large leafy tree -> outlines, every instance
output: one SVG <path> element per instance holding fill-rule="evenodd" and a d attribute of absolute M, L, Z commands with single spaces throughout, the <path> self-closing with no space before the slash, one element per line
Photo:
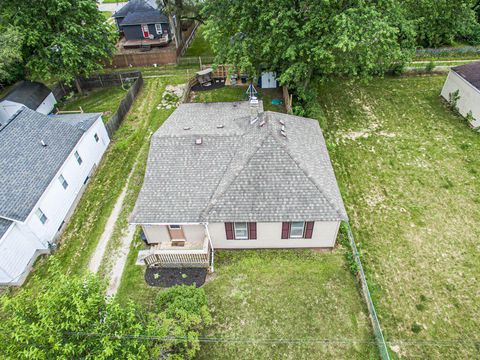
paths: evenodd
<path fill-rule="evenodd" d="M 475 6 L 478 5 L 475 0 L 406 0 L 402 2 L 405 8 L 409 18 L 415 22 L 415 26 L 417 41 L 417 45 L 425 47 L 436 47 L 450 45 L 458 38 L 462 38 L 467 37 L 474 38 L 478 37 L 479 27 L 475 10 Z"/>
<path fill-rule="evenodd" d="M 22 44 L 23 38 L 19 30 L 12 26 L 0 26 L 0 84 L 7 83 L 14 81 L 18 74 L 19 66 L 22 60 Z"/>
<path fill-rule="evenodd" d="M 17 28 L 23 38 L 22 51 L 26 69 L 30 76 L 45 79 L 53 78 L 70 81 L 79 75 L 86 76 L 103 66 L 101 62 L 107 60 L 112 56 L 115 44 L 116 36 L 113 28 L 105 22 L 104 16 L 98 11 L 96 0 L 40 0 L 32 1 L 2 0 L 2 16 L 4 20 Z"/>
<path fill-rule="evenodd" d="M 10 359 L 155 359 L 163 358 L 192 359 L 198 348 L 198 337 L 200 329 L 211 320 L 204 291 L 193 287 L 179 287 L 165 292 L 155 311 L 149 312 L 131 303 L 123 307 L 114 299 L 109 299 L 104 296 L 105 285 L 98 277 L 91 275 L 84 277 L 71 277 L 61 272 L 58 265 L 54 263 L 51 269 L 50 281 L 44 283 L 40 290 L 35 292 L 30 289 L 22 289 L 18 294 L 1 297 L 0 348 L 0 357 Z M 169 299 L 177 307 L 173 310 L 170 304 L 166 304 L 164 299 Z"/>
<path fill-rule="evenodd" d="M 359 0 L 279 0 L 275 1 L 263 0 L 242 1 L 230 0 L 206 0 L 204 12 L 207 17 L 207 35 L 217 56 L 217 61 L 235 64 L 243 71 L 255 76 L 261 67 L 279 71 L 281 83 L 295 87 L 298 95 L 304 96 L 311 78 L 335 75 L 363 76 L 383 72 L 408 60 L 414 46 L 414 34 L 412 26 L 405 18 L 404 10 L 395 0 L 377 0 L 373 1 Z"/>

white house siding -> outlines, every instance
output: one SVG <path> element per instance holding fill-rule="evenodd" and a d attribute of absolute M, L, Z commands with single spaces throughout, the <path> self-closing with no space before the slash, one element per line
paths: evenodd
<path fill-rule="evenodd" d="M 36 110 L 36 111 L 46 115 L 50 113 L 51 113 L 54 108 L 54 107 L 57 102 L 53 94 L 54 93 L 50 93 L 39 106 Z"/>
<path fill-rule="evenodd" d="M 30 229 L 22 224 L 14 223 L 0 241 L 0 284 L 7 285 L 20 285 L 28 274 L 28 271 L 36 258 L 40 254 L 48 251 L 48 247 L 41 243 Z"/>
<path fill-rule="evenodd" d="M 28 217 L 26 223 L 39 238 L 43 242 L 52 241 L 58 230 L 83 187 L 86 179 L 99 163 L 110 141 L 104 125 L 100 117 L 83 136 L 68 158 L 52 180 L 44 193 Z M 47 217 L 47 222 L 42 224 L 35 212 L 38 207 Z M 63 188 L 59 180 L 59 175 L 63 175 L 68 183 L 67 189 Z M 74 155 L 77 150 L 83 161 L 81 165 L 79 165 Z M 95 142 L 94 135 L 96 132 L 99 137 L 99 141 Z"/>
<path fill-rule="evenodd" d="M 16 102 L 13 102 L 8 100 L 4 100 L 0 102 L 0 123 L 6 122 L 9 118 L 17 112 L 23 105 Z"/>
<path fill-rule="evenodd" d="M 474 120 L 471 124 L 474 128 L 480 126 L 480 91 L 465 80 L 454 71 L 450 71 L 441 93 L 441 96 L 448 101 L 449 99 L 449 94 L 459 90 L 459 94 L 460 98 L 457 103 L 458 110 L 462 116 L 466 117 L 471 110 Z"/>
<path fill-rule="evenodd" d="M 223 249 L 285 248 L 331 248 L 335 246 L 340 221 L 324 222 L 316 221 L 314 227 L 313 233 L 311 239 L 281 239 L 282 222 L 270 223 L 257 223 L 257 240 L 226 240 L 225 223 L 214 223 L 208 224 L 208 227 L 212 242 L 214 248 Z M 143 229 L 149 243 L 169 242 L 170 238 L 166 225 L 144 225 Z M 204 233 L 204 229 L 203 225 L 182 225 L 187 242 L 199 239 L 203 239 Z"/>

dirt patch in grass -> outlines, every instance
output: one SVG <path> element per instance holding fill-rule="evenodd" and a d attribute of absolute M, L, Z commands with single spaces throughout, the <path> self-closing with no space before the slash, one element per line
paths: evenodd
<path fill-rule="evenodd" d="M 164 268 L 148 267 L 145 271 L 145 280 L 148 285 L 165 288 L 171 287 L 175 285 L 191 285 L 195 284 L 198 288 L 204 284 L 207 274 L 207 268 Z"/>
<path fill-rule="evenodd" d="M 480 136 L 468 128 L 464 119 L 453 114 L 444 104 L 439 95 L 446 76 L 424 76 L 420 77 L 374 79 L 368 85 L 337 80 L 318 87 L 319 118 L 326 138 L 335 170 L 361 252 L 372 294 L 387 341 L 400 341 L 395 347 L 396 352 L 407 358 L 435 358 L 450 359 L 479 357 L 479 350 L 474 343 L 478 336 L 480 305 L 480 263 L 478 259 L 480 231 L 478 224 L 480 217 Z"/>

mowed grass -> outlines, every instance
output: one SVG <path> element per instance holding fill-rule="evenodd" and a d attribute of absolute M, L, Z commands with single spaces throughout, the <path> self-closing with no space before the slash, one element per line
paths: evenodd
<path fill-rule="evenodd" d="M 112 87 L 97 89 L 80 94 L 76 94 L 71 98 L 57 105 L 57 108 L 61 111 L 76 111 L 81 109 L 85 112 L 99 112 L 104 113 L 103 119 L 105 123 L 115 113 L 122 100 L 126 95 L 128 91 L 119 86 L 120 87 Z"/>
<path fill-rule="evenodd" d="M 197 31 L 195 37 L 193 41 L 185 53 L 185 57 L 200 57 L 204 56 L 209 57 L 213 57 L 214 55 L 212 48 L 208 42 L 205 38 L 202 26 Z"/>
<path fill-rule="evenodd" d="M 196 91 L 192 92 L 191 99 L 192 102 L 197 102 L 201 103 L 210 102 L 223 102 L 244 101 L 248 100 L 248 95 L 246 94 L 247 88 L 246 86 L 224 86 L 224 87 L 211 90 L 201 91 Z M 283 96 L 281 88 L 273 89 L 261 89 L 257 86 L 258 96 L 263 101 L 264 111 L 273 111 L 286 113 L 285 105 L 274 105 L 271 103 L 272 99 L 281 99 L 283 102 Z"/>
<path fill-rule="evenodd" d="M 392 354 L 405 358 L 438 359 L 479 358 L 480 300 L 480 226 L 480 135 L 469 129 L 464 119 L 452 113 L 439 96 L 445 76 L 376 79 L 367 84 L 339 80 L 326 83 L 318 87 L 319 118 L 326 138 L 336 173 L 361 252 L 372 294 L 387 341 L 391 341 Z"/>
<path fill-rule="evenodd" d="M 216 342 L 201 343 L 200 359 L 374 359 L 378 357 L 366 310 L 360 297 L 354 277 L 346 268 L 342 246 L 332 252 L 320 254 L 309 250 L 216 251 L 215 272 L 204 286 L 213 318 L 213 323 L 204 335 L 208 339 L 221 339 Z"/>
<path fill-rule="evenodd" d="M 111 143 L 103 159 L 80 201 L 59 242 L 59 249 L 54 255 L 59 261 L 62 271 L 72 274 L 82 274 L 86 273 L 89 260 L 96 246 L 115 203 L 124 186 L 138 154 L 148 146 L 150 136 L 170 114 L 173 110 L 156 109 L 160 102 L 163 90 L 167 84 L 175 84 L 187 81 L 186 77 L 178 76 L 152 79 L 147 79 L 133 106 L 121 126 L 114 135 Z M 42 257 L 37 262 L 25 286 L 34 286 L 48 282 L 48 257 Z M 142 182 L 144 165 L 140 164 L 131 180 L 127 197 L 128 201 L 125 206 L 132 206 Z M 127 211 L 122 211 L 120 226 L 127 227 Z M 145 162 L 146 156 L 139 156 Z"/>

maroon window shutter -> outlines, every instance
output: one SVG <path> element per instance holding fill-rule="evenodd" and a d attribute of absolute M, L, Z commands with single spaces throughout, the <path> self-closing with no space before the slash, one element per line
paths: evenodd
<path fill-rule="evenodd" d="M 249 239 L 253 240 L 256 239 L 257 239 L 257 226 L 256 222 L 250 222 L 248 223 L 248 227 Z"/>
<path fill-rule="evenodd" d="M 303 236 L 307 239 L 311 239 L 312 237 L 314 225 L 314 222 L 312 221 L 310 222 L 306 222 L 305 231 L 305 236 Z"/>
<path fill-rule="evenodd" d="M 283 239 L 287 239 L 289 238 L 290 228 L 290 223 L 288 222 L 283 222 L 282 225 L 282 231 L 281 238 Z"/>
<path fill-rule="evenodd" d="M 226 236 L 227 240 L 233 240 L 234 238 L 233 227 L 233 223 L 231 222 L 226 222 L 225 224 Z"/>

